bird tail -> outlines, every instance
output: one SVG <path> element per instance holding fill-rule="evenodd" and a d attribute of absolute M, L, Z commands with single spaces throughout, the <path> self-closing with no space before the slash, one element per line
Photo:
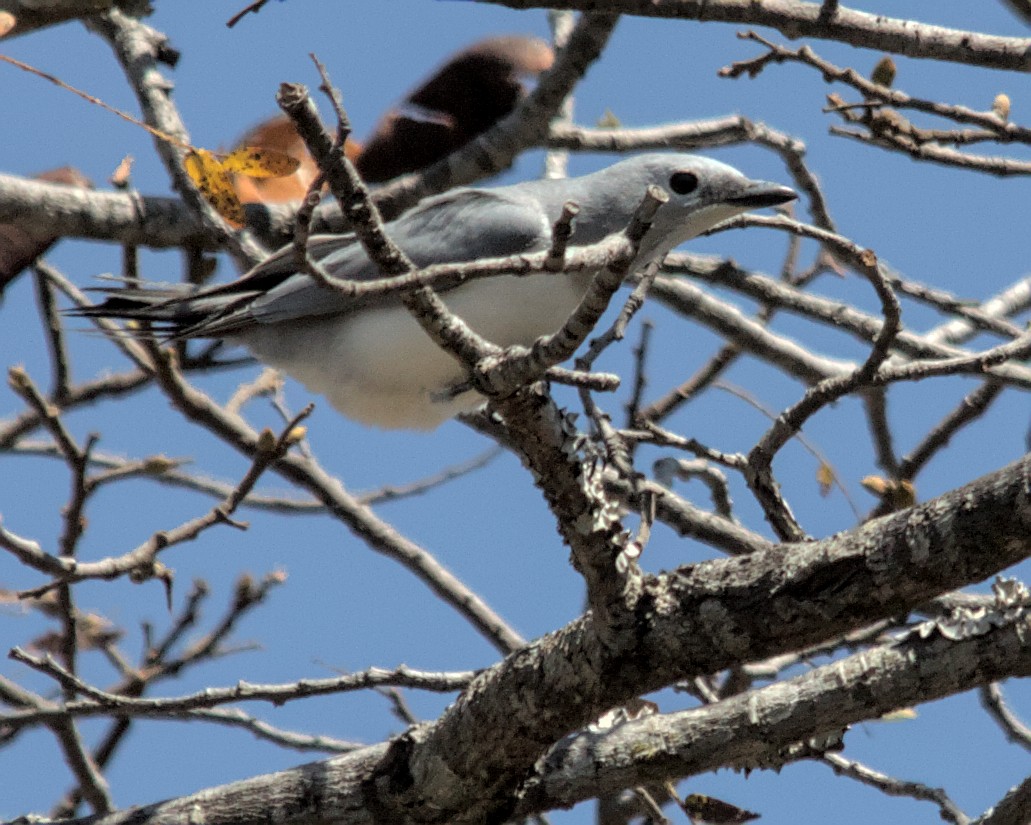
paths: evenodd
<path fill-rule="evenodd" d="M 68 310 L 66 314 L 73 317 L 122 319 L 147 325 L 139 330 L 140 334 L 153 333 L 166 340 L 191 337 L 194 329 L 211 320 L 213 314 L 223 311 L 227 308 L 225 298 L 220 300 L 200 294 L 197 288 L 187 284 L 164 284 L 162 285 L 106 287 L 97 289 L 106 296 L 103 301 L 91 306 L 83 306 Z M 129 334 L 135 334 L 137 330 L 129 329 Z"/>

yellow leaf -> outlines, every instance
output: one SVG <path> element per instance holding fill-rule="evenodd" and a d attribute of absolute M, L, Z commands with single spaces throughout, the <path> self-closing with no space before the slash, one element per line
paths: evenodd
<path fill-rule="evenodd" d="M 246 146 L 234 150 L 222 159 L 222 167 L 231 172 L 242 174 L 254 178 L 273 178 L 286 176 L 294 173 L 298 168 L 300 164 L 299 160 L 283 152 L 262 147 Z"/>
<path fill-rule="evenodd" d="M 833 487 L 835 478 L 833 468 L 825 462 L 820 462 L 817 471 L 817 479 L 821 495 L 825 496 L 829 495 Z"/>
<path fill-rule="evenodd" d="M 288 445 L 293 445 L 303 440 L 306 436 L 307 432 L 307 428 L 303 426 L 295 426 L 287 435 L 285 440 Z"/>
<path fill-rule="evenodd" d="M 243 207 L 234 190 L 231 178 L 221 162 L 211 153 L 203 149 L 196 149 L 188 153 L 184 160 L 184 167 L 187 173 L 207 202 L 228 222 L 237 228 L 243 225 L 245 216 Z"/>
<path fill-rule="evenodd" d="M 597 127 L 604 129 L 613 129 L 620 128 L 622 124 L 618 117 L 613 113 L 611 109 L 606 108 L 604 112 L 597 122 Z"/>

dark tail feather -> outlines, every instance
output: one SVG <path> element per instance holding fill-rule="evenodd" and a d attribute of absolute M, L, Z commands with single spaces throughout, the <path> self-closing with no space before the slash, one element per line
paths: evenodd
<path fill-rule="evenodd" d="M 152 332 L 169 339 L 178 337 L 185 331 L 209 317 L 212 309 L 190 299 L 197 289 L 185 284 L 162 287 L 131 287 L 101 288 L 97 290 L 108 296 L 99 304 L 66 310 L 66 314 L 72 317 L 121 319 L 136 321 L 149 324 Z"/>

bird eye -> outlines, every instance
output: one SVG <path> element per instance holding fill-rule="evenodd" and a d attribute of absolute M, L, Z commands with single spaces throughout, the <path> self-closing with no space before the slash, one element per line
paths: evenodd
<path fill-rule="evenodd" d="M 677 171 L 671 175 L 669 183 L 673 192 L 679 195 L 685 195 L 694 191 L 697 187 L 699 182 L 696 174 L 688 171 Z"/>

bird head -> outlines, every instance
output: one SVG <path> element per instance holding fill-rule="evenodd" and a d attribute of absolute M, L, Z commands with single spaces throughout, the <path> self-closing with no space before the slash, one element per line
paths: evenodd
<path fill-rule="evenodd" d="M 795 199 L 797 195 L 791 188 L 776 183 L 750 179 L 732 166 L 704 157 L 680 153 L 638 155 L 602 171 L 617 185 L 609 187 L 621 204 L 613 213 L 619 212 L 624 225 L 649 187 L 655 185 L 669 194 L 669 200 L 658 209 L 651 229 L 642 244 L 639 257 L 643 263 L 664 254 L 680 244 L 705 232 L 723 221 L 750 210 L 783 204 Z"/>

